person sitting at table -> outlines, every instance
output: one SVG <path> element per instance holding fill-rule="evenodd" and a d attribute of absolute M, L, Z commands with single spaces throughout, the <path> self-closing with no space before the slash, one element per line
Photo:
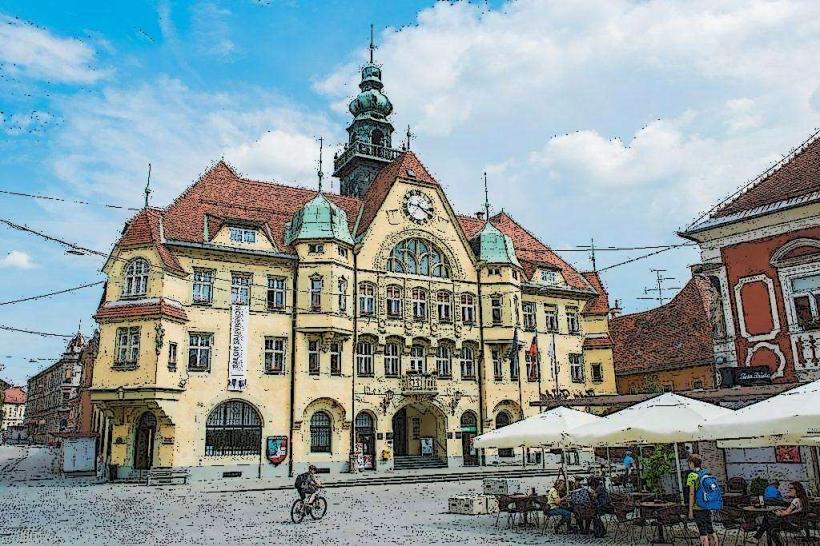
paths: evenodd
<path fill-rule="evenodd" d="M 754 536 L 756 540 L 760 540 L 763 534 L 767 533 L 767 542 L 768 546 L 782 546 L 782 541 L 778 533 L 789 525 L 783 518 L 800 513 L 809 506 L 808 496 L 803 485 L 799 482 L 792 482 L 789 484 L 787 498 L 791 499 L 788 506 L 784 509 L 780 509 L 776 510 L 770 514 L 765 514 L 762 522 Z"/>
<path fill-rule="evenodd" d="M 565 526 L 569 530 L 572 514 L 570 510 L 561 506 L 566 492 L 565 481 L 560 477 L 555 480 L 553 487 L 548 490 L 547 497 L 548 510 L 545 513 L 546 516 L 560 516 L 560 521 L 555 527 L 556 533 L 561 526 Z"/>
<path fill-rule="evenodd" d="M 573 508 L 573 512 L 576 518 L 576 523 L 582 534 L 589 534 L 592 522 L 591 518 L 579 515 L 582 512 L 590 513 L 595 511 L 595 492 L 587 485 L 583 485 L 582 480 L 571 482 L 570 489 L 567 496 Z"/>
<path fill-rule="evenodd" d="M 773 478 L 765 489 L 762 496 L 765 504 L 776 504 L 783 500 L 782 494 L 779 488 L 780 484 L 779 480 Z"/>
<path fill-rule="evenodd" d="M 596 538 L 603 538 L 606 534 L 606 529 L 600 517 L 604 514 L 613 514 L 613 508 L 609 493 L 603 480 L 597 477 L 589 477 L 589 487 L 594 491 L 597 511 L 596 519 L 593 522 L 593 531 Z"/>

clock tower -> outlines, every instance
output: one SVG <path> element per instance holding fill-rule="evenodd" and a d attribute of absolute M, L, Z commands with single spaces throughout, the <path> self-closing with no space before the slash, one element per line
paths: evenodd
<path fill-rule="evenodd" d="M 394 128 L 388 119 L 394 108 L 387 96 L 382 92 L 383 88 L 381 68 L 375 63 L 373 53 L 375 48 L 371 27 L 370 60 L 363 66 L 359 94 L 350 102 L 349 109 L 354 118 L 347 129 L 349 136 L 348 142 L 342 151 L 334 159 L 334 176 L 340 178 L 340 193 L 349 196 L 359 196 L 364 195 L 378 172 L 398 156 L 401 152 L 392 148 L 392 139 Z"/>

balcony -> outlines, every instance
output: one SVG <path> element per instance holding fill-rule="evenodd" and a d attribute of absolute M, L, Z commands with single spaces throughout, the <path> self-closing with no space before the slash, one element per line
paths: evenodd
<path fill-rule="evenodd" d="M 438 394 L 437 383 L 437 376 L 433 374 L 409 374 L 400 378 L 400 385 L 401 393 L 406 396 L 434 396 Z"/>
<path fill-rule="evenodd" d="M 354 155 L 359 155 L 378 160 L 393 161 L 403 152 L 390 148 L 356 141 L 346 147 L 344 151 L 341 155 L 334 159 L 334 176 Z"/>

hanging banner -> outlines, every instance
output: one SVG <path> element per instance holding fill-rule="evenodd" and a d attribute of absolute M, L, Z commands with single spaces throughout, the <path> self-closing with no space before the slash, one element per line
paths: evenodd
<path fill-rule="evenodd" d="M 246 385 L 246 361 L 248 342 L 249 306 L 233 304 L 231 308 L 230 349 L 228 380 L 228 391 L 243 391 Z"/>

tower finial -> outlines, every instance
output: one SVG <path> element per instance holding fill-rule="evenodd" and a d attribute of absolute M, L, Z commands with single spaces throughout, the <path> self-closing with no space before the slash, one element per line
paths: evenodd
<path fill-rule="evenodd" d="M 487 174 L 485 170 L 484 175 L 484 179 L 485 201 L 485 211 L 486 219 L 489 223 L 490 215 L 490 206 L 488 197 L 488 193 Z"/>
<path fill-rule="evenodd" d="M 320 148 L 319 152 L 318 171 L 317 173 L 318 177 L 318 189 L 321 194 L 322 191 L 322 181 L 323 177 L 322 164 L 323 142 L 323 137 L 319 137 Z"/>
<path fill-rule="evenodd" d="M 411 132 L 411 128 L 409 124 L 408 124 L 406 132 L 406 150 L 409 151 L 411 146 L 410 145 L 411 140 L 415 135 Z"/>
<path fill-rule="evenodd" d="M 149 197 L 151 192 L 150 185 L 151 169 L 152 167 L 150 162 L 148 165 L 148 173 L 147 182 L 144 191 L 144 205 L 147 209 L 149 205 Z"/>
<path fill-rule="evenodd" d="M 374 63 L 374 51 L 376 47 L 374 41 L 374 26 L 372 23 L 370 26 L 370 43 L 369 47 L 370 51 L 370 63 Z"/>

